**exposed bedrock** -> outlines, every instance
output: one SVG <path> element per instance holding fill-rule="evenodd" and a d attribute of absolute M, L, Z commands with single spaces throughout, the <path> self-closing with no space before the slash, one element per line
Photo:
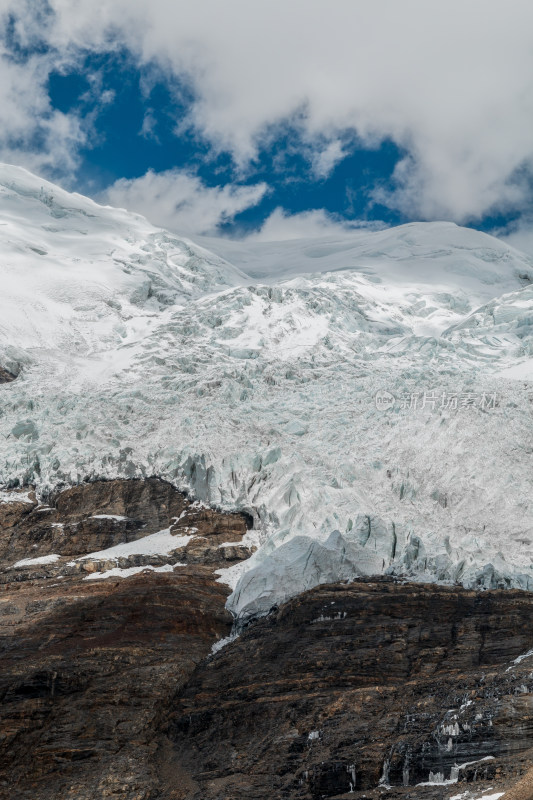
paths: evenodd
<path fill-rule="evenodd" d="M 11 382 L 16 379 L 16 375 L 13 374 L 8 370 L 4 368 L 0 364 L 0 384 L 7 383 Z"/>
<path fill-rule="evenodd" d="M 52 554 L 75 556 L 102 550 L 123 543 L 134 541 L 166 528 L 177 535 L 184 533 L 185 529 L 194 528 L 195 540 L 191 545 L 191 560 L 202 542 L 202 535 L 208 533 L 217 548 L 220 541 L 239 541 L 246 532 L 248 519 L 242 514 L 223 514 L 191 501 L 169 483 L 153 478 L 143 480 L 116 480 L 87 483 L 60 492 L 50 498 L 46 504 L 38 503 L 32 491 L 9 492 L 10 502 L 0 503 L 0 559 L 6 562 Z M 205 549 L 210 542 L 204 540 Z"/>
<path fill-rule="evenodd" d="M 241 543 L 248 521 L 240 514 L 226 514 L 195 504 L 168 484 L 155 479 L 144 481 L 113 481 L 88 484 L 64 491 L 44 505 L 38 505 L 31 491 L 4 492 L 0 497 L 0 798 L 42 800 L 93 800 L 100 798 L 139 800 L 177 797 L 175 787 L 181 785 L 174 759 L 165 756 L 169 743 L 160 731 L 172 699 L 217 640 L 230 634 L 233 619 L 224 606 L 230 588 L 218 582 L 215 571 L 250 555 L 251 550 Z M 136 542 L 138 554 L 119 556 L 124 543 Z M 153 536 L 167 545 L 154 552 Z M 106 554 L 92 553 L 105 547 L 113 549 Z"/>
<path fill-rule="evenodd" d="M 505 788 L 529 768 L 533 743 L 533 657 L 513 665 L 513 660 L 533 647 L 533 600 L 528 593 L 513 591 L 470 592 L 460 588 L 418 584 L 402 584 L 385 579 L 318 587 L 290 601 L 273 614 L 252 624 L 238 639 L 200 666 L 175 703 L 168 728 L 176 748 L 176 759 L 196 783 L 195 792 L 183 793 L 183 798 L 262 798 L 265 785 L 273 787 L 268 798 L 317 798 L 342 796 L 351 791 L 374 791 L 380 783 L 400 794 L 420 782 L 489 780 Z M 459 792 L 448 785 L 422 789 L 441 797 Z"/>
<path fill-rule="evenodd" d="M 513 662 L 533 649 L 533 595 L 518 590 L 473 592 L 457 587 L 361 578 L 352 583 L 323 585 L 301 594 L 245 628 L 240 637 L 211 656 L 212 645 L 231 634 L 232 617 L 225 607 L 230 588 L 218 581 L 217 571 L 251 554 L 245 516 L 220 512 L 195 503 L 163 481 L 153 480 L 97 482 L 65 490 L 41 505 L 29 489 L 0 493 L 0 798 L 28 800 L 306 800 L 361 796 L 445 800 L 465 791 L 464 800 L 509 790 L 509 800 L 528 800 L 533 766 L 533 654 Z M 431 779 L 432 786 L 415 786 Z"/>

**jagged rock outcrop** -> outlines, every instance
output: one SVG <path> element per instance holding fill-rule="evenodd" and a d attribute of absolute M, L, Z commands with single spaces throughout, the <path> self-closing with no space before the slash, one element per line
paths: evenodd
<path fill-rule="evenodd" d="M 192 502 L 168 483 L 154 478 L 144 480 L 97 481 L 67 489 L 50 498 L 47 504 L 39 503 L 32 491 L 19 491 L 10 493 L 10 502 L 0 503 L 0 559 L 7 564 L 21 559 L 57 554 L 63 556 L 79 556 L 136 540 L 167 528 L 177 537 L 187 529 L 194 529 L 195 537 L 188 550 L 191 558 L 205 564 L 202 555 L 210 543 L 215 545 L 216 554 L 210 554 L 212 564 L 221 560 L 218 544 L 229 540 L 237 544 L 246 532 L 247 519 L 244 515 L 221 514 Z M 239 560 L 239 551 L 234 560 Z"/>

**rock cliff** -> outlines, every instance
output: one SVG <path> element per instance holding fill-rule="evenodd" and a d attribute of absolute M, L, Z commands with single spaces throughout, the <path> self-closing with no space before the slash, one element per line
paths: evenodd
<path fill-rule="evenodd" d="M 247 517 L 213 510 L 194 502 L 161 480 L 99 482 L 66 489 L 41 504 L 29 488 L 2 493 L 0 505 L 0 718 L 0 797 L 28 800 L 86 800 L 100 798 L 127 800 L 275 800 L 366 797 L 476 800 L 506 791 L 505 800 L 528 800 L 533 794 L 533 597 L 517 590 L 473 592 L 460 588 L 373 578 L 316 587 L 249 624 L 215 654 L 211 647 L 232 632 L 232 619 L 224 605 L 231 589 L 218 580 L 217 570 L 250 556 Z"/>
<path fill-rule="evenodd" d="M 207 798 L 262 798 L 265 785 L 271 786 L 270 798 L 333 798 L 355 791 L 399 792 L 425 782 L 445 784 L 431 790 L 447 797 L 459 791 L 444 782 L 461 781 L 463 791 L 479 779 L 503 787 L 525 773 L 531 762 L 533 742 L 533 602 L 529 594 L 515 591 L 474 593 L 455 587 L 397 583 L 384 579 L 315 588 L 251 625 L 236 641 L 202 664 L 176 700 L 169 727 L 179 761 L 196 780 L 196 792 L 182 797 Z"/>
<path fill-rule="evenodd" d="M 224 514 L 194 504 L 168 484 L 155 480 L 98 482 L 69 489 L 48 500 L 48 505 L 39 504 L 31 491 L 4 492 L 0 506 L 0 672 L 1 722 L 0 797 L 89 800 L 106 797 L 136 799 L 176 796 L 176 785 L 181 785 L 165 736 L 160 732 L 174 694 L 184 686 L 197 664 L 209 654 L 212 644 L 230 633 L 232 620 L 224 605 L 230 588 L 218 582 L 214 569 L 227 566 L 251 553 L 240 542 L 248 526 L 242 515 Z M 176 542 L 157 554 L 144 545 L 161 532 Z M 121 555 L 121 546 L 137 541 L 139 552 Z M 92 550 L 104 551 L 85 559 Z"/>

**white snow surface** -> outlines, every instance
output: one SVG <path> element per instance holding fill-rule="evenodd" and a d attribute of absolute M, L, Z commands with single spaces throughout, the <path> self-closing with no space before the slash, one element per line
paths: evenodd
<path fill-rule="evenodd" d="M 533 260 L 493 237 L 448 223 L 416 223 L 382 231 L 267 244 L 204 239 L 201 246 L 150 225 L 144 218 L 68 193 L 19 168 L 0 165 L 0 365 L 20 377 L 0 387 L 0 487 L 35 484 L 39 495 L 57 486 L 102 477 L 162 476 L 207 504 L 252 513 L 262 546 L 250 561 L 223 573 L 235 590 L 228 603 L 234 614 L 254 615 L 319 582 L 387 572 L 419 580 L 458 582 L 468 586 L 533 586 Z"/>
<path fill-rule="evenodd" d="M 9 492 L 0 490 L 0 504 L 24 503 L 32 505 L 35 503 L 30 497 L 28 492 Z"/>
<path fill-rule="evenodd" d="M 13 564 L 13 568 L 20 568 L 28 566 L 32 566 L 43 565 L 54 563 L 59 560 L 61 556 L 57 554 L 51 554 L 43 556 L 34 558 L 23 559 Z"/>
<path fill-rule="evenodd" d="M 478 799 L 480 800 L 499 800 L 506 793 L 502 792 L 499 792 L 495 793 L 486 795 L 482 795 L 482 797 Z"/>
<path fill-rule="evenodd" d="M 505 792 L 499 792 L 491 794 L 485 794 L 478 798 L 475 798 L 473 793 L 469 791 L 465 791 L 465 792 L 455 795 L 449 798 L 449 800 L 499 800 L 503 795 L 504 797 Z"/>
<path fill-rule="evenodd" d="M 84 577 L 84 580 L 100 580 L 112 578 L 127 578 L 145 571 L 150 571 L 160 573 L 164 573 L 173 572 L 174 567 L 185 566 L 184 564 L 175 564 L 173 565 L 167 564 L 159 567 L 155 567 L 150 565 L 125 568 L 116 567 L 106 571 L 100 572 L 94 572 Z"/>
<path fill-rule="evenodd" d="M 118 559 L 122 557 L 126 558 L 132 555 L 169 555 L 172 551 L 186 546 L 193 536 L 187 535 L 179 536 L 171 534 L 170 529 L 168 528 L 131 542 L 119 544 L 109 548 L 82 556 L 76 561 L 91 560 L 105 560 Z"/>

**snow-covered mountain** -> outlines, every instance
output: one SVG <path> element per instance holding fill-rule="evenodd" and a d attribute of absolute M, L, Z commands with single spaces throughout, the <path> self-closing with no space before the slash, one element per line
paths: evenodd
<path fill-rule="evenodd" d="M 417 578 L 533 588 L 533 260 L 490 236 L 446 223 L 412 224 L 385 231 L 267 244 L 205 240 L 202 247 L 150 225 L 144 218 L 66 192 L 16 167 L 0 166 L 0 366 L 19 377 L 0 386 L 0 486 L 32 482 L 42 491 L 96 477 L 160 475 L 211 504 L 252 513 L 262 546 L 251 560 L 222 576 L 236 587 L 229 604 L 243 615 L 256 613 L 315 583 L 388 571 Z"/>

